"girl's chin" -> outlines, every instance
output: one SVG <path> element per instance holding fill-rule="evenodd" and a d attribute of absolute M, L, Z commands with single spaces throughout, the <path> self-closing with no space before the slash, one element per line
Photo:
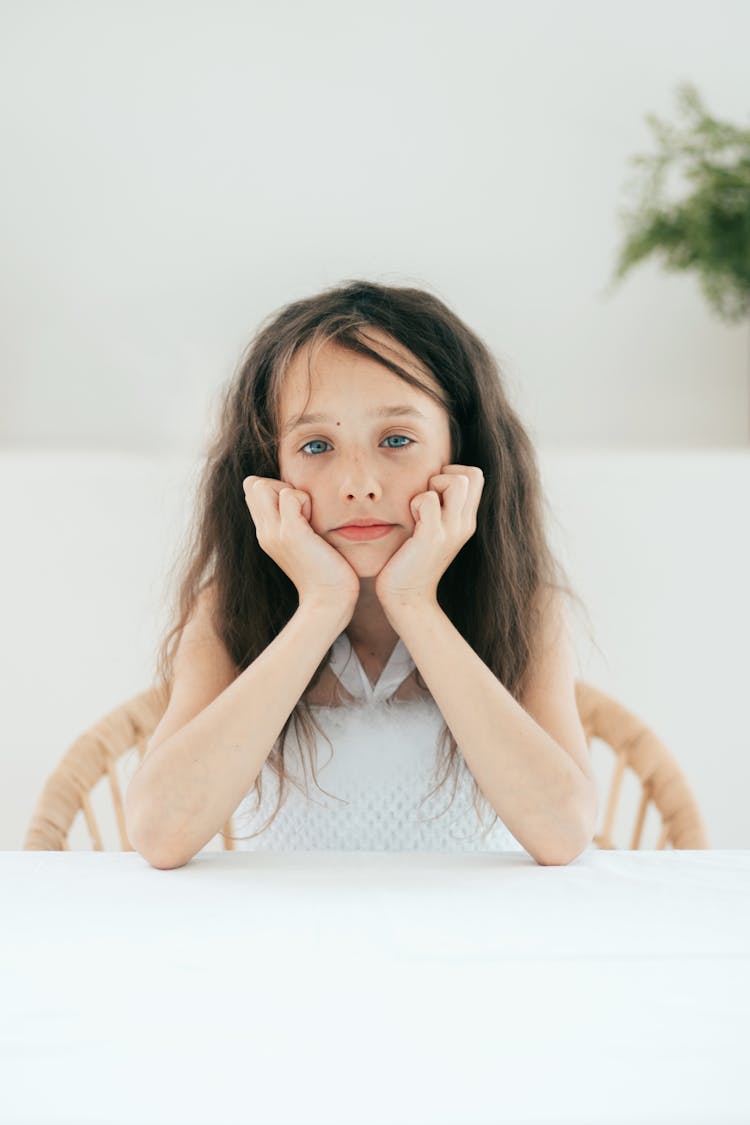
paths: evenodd
<path fill-rule="evenodd" d="M 375 551 L 368 550 L 366 554 L 360 551 L 340 551 L 359 578 L 375 578 L 395 553 L 392 549 L 388 553 L 383 552 L 374 557 Z M 375 540 L 371 543 L 356 544 L 357 547 L 372 547 L 377 545 Z"/>

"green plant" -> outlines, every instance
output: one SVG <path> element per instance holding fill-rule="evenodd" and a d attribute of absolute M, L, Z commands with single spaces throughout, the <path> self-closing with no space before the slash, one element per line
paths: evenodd
<path fill-rule="evenodd" d="M 678 87 L 679 108 L 690 124 L 682 133 L 650 114 L 646 117 L 663 149 L 655 155 L 630 157 L 630 163 L 645 170 L 638 203 L 634 210 L 618 212 L 628 231 L 611 284 L 618 283 L 633 266 L 653 253 L 661 254 L 667 271 L 696 270 L 705 297 L 723 320 L 733 322 L 750 315 L 750 132 L 708 116 L 693 85 L 687 82 Z M 665 179 L 667 172 L 680 170 L 693 189 L 681 202 L 671 203 L 665 198 Z"/>

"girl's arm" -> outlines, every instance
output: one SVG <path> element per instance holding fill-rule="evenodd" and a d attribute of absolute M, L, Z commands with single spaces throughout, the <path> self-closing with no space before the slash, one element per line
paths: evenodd
<path fill-rule="evenodd" d="M 437 603 L 429 599 L 418 603 L 384 606 L 388 619 L 408 649 L 452 733 L 465 762 L 487 800 L 513 835 L 540 865 L 565 865 L 587 848 L 594 834 L 597 811 L 597 793 L 585 736 L 576 707 L 574 669 L 567 636 L 554 609 L 547 614 L 540 663 L 534 670 L 522 707 L 466 641 Z"/>
<path fill-rule="evenodd" d="M 325 654 L 352 617 L 346 605 L 335 606 L 315 602 L 300 607 L 281 632 L 249 667 L 219 692 L 217 675 L 226 674 L 228 655 L 218 636 L 202 622 L 198 638 L 186 625 L 175 660 L 175 676 L 169 708 L 150 741 L 146 756 L 128 785 L 125 800 L 126 826 L 131 845 L 155 867 L 172 868 L 184 865 L 221 830 L 259 774 L 284 725 Z M 216 696 L 206 704 L 206 693 Z"/>

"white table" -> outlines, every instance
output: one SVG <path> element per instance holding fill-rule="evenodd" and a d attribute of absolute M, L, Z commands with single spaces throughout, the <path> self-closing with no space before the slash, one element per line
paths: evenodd
<path fill-rule="evenodd" d="M 750 1122 L 750 851 L 599 852 L 592 848 L 567 867 L 541 867 L 526 855 L 322 852 L 201 853 L 183 868 L 161 872 L 134 853 L 0 852 L 2 908 L 0 987 L 0 1120 L 3 1125 L 232 1125 L 239 1122 L 344 1125 L 487 1125 L 491 1123 L 577 1125 L 718 1125 Z"/>

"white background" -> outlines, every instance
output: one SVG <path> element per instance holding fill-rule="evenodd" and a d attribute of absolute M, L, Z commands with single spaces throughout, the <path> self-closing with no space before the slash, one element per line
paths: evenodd
<path fill-rule="evenodd" d="M 645 114 L 677 122 L 676 88 L 684 79 L 695 83 L 710 113 L 746 127 L 750 110 L 747 58 L 750 10 L 744 0 L 690 3 L 636 0 L 626 5 L 581 0 L 516 3 L 382 0 L 376 5 L 327 0 L 311 3 L 7 0 L 0 5 L 0 287 L 3 323 L 0 442 L 196 452 L 201 448 L 218 385 L 228 379 L 261 318 L 291 300 L 351 277 L 428 287 L 455 309 L 492 347 L 533 436 L 542 444 L 741 445 L 748 441 L 748 323 L 727 325 L 710 310 L 693 275 L 664 273 L 655 257 L 636 268 L 612 294 L 606 293 L 622 238 L 617 212 L 630 205 L 631 156 L 658 148 Z"/>

